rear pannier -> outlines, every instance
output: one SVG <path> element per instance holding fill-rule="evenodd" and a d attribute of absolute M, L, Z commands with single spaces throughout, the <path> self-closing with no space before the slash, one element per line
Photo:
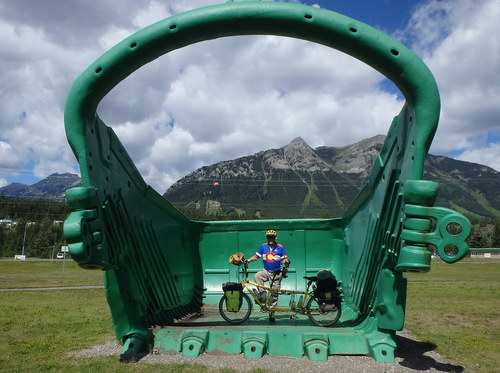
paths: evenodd
<path fill-rule="evenodd" d="M 330 271 L 326 270 L 321 270 L 323 271 L 318 272 L 317 277 L 315 293 L 316 297 L 326 303 L 333 303 L 337 296 L 339 292 L 337 288 L 338 284 L 336 279 L 334 275 Z"/>

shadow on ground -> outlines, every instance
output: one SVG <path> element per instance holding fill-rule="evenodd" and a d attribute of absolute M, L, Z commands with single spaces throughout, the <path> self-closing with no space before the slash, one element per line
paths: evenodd
<path fill-rule="evenodd" d="M 396 354 L 396 358 L 403 359 L 398 363 L 404 367 L 419 371 L 426 371 L 432 369 L 442 372 L 455 372 L 457 373 L 464 372 L 464 367 L 440 362 L 436 360 L 431 356 L 425 353 L 434 351 L 437 347 L 435 344 L 418 341 L 397 334 L 394 339 L 397 345 Z"/>

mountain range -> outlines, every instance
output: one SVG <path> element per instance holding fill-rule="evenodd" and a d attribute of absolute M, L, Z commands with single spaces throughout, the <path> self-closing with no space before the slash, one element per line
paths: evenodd
<path fill-rule="evenodd" d="M 202 167 L 179 180 L 168 189 L 164 196 L 178 208 L 193 216 L 198 212 L 207 215 L 214 214 L 254 218 L 295 218 L 336 217 L 341 216 L 364 184 L 370 173 L 373 164 L 385 140 L 385 136 L 379 135 L 345 147 L 322 146 L 312 149 L 300 136 L 281 148 L 268 150 L 233 160 Z M 424 179 L 440 182 L 440 192 L 436 205 L 451 208 L 474 220 L 500 217 L 500 173 L 487 166 L 429 154 L 426 160 Z"/>
<path fill-rule="evenodd" d="M 220 217 L 225 218 L 308 218 L 341 216 L 357 194 L 371 172 L 372 165 L 384 142 L 385 136 L 379 135 L 345 147 L 322 146 L 312 149 L 300 136 L 281 148 L 262 151 L 255 154 L 199 168 L 176 182 L 164 193 L 164 197 L 192 218 Z M 500 217 L 500 173 L 487 166 L 429 154 L 425 164 L 424 179 L 436 181 L 441 185 L 436 205 L 452 208 L 471 219 L 492 218 Z M 66 173 L 52 175 L 33 185 L 14 183 L 0 189 L 0 195 L 16 198 L 64 200 L 64 190 L 82 184 L 78 175 Z"/>
<path fill-rule="evenodd" d="M 19 183 L 12 183 L 4 187 L 0 188 L 0 196 L 3 196 L 11 198 L 26 199 L 30 200 L 43 199 L 62 202 L 66 201 L 65 191 L 70 188 L 82 185 L 79 175 L 68 173 L 59 174 L 55 173 L 40 181 L 34 184 L 30 185 Z"/>

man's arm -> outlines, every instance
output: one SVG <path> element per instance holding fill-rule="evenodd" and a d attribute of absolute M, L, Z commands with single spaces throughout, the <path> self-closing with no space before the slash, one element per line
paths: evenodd
<path fill-rule="evenodd" d="M 283 250 L 283 256 L 282 263 L 286 264 L 290 264 L 290 260 L 288 258 L 286 253 L 284 249 Z"/>
<path fill-rule="evenodd" d="M 256 260 L 260 258 L 256 255 L 254 255 L 248 259 L 246 260 L 249 262 L 255 261 Z"/>

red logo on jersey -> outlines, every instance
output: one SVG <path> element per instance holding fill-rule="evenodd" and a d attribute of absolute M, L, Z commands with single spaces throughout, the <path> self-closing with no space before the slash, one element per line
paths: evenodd
<path fill-rule="evenodd" d="M 265 254 L 265 260 L 268 262 L 274 262 L 275 260 L 275 254 L 271 252 L 269 252 Z"/>

